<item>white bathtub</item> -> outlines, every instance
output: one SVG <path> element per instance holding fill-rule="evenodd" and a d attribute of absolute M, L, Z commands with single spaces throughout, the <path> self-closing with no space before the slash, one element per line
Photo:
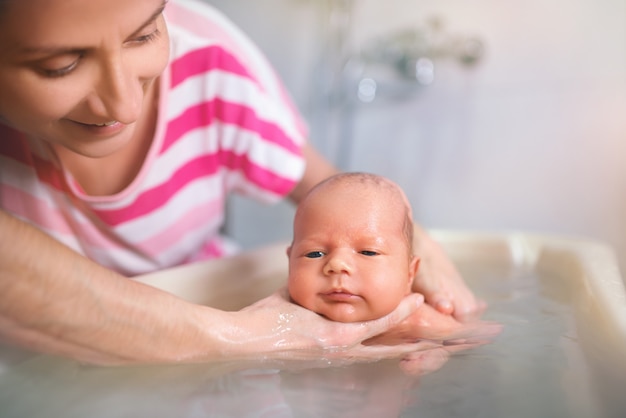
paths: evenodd
<path fill-rule="evenodd" d="M 570 238 L 519 233 L 490 234 L 432 231 L 458 266 L 472 288 L 490 304 L 484 318 L 504 324 L 503 332 L 492 343 L 455 354 L 442 368 L 422 377 L 406 376 L 393 361 L 329 368 L 288 367 L 268 369 L 252 362 L 241 370 L 241 365 L 211 365 L 109 368 L 87 367 L 65 360 L 43 355 L 14 365 L 0 376 L 0 409 L 2 417 L 111 417 L 115 416 L 188 417 L 335 417 L 551 417 L 619 417 L 626 411 L 622 387 L 626 380 L 626 294 L 613 251 L 601 243 Z M 137 278 L 189 300 L 231 310 L 247 305 L 284 284 L 286 272 L 285 244 L 279 244 L 223 260 L 187 266 Z"/>

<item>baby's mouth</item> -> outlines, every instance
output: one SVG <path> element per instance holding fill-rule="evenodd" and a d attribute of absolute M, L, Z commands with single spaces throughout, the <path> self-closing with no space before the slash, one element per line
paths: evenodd
<path fill-rule="evenodd" d="M 327 299 L 334 301 L 345 301 L 350 300 L 358 296 L 344 289 L 333 289 L 333 290 L 323 293 L 322 296 Z"/>

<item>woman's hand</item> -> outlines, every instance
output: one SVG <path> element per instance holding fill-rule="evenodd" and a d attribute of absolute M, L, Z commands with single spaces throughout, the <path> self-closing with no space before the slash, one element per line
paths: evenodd
<path fill-rule="evenodd" d="M 441 313 L 428 304 L 423 304 L 402 322 L 389 330 L 365 341 L 365 345 L 384 345 L 405 344 L 413 342 L 420 342 L 421 346 L 419 350 L 408 353 L 401 358 L 400 367 L 405 373 L 412 375 L 422 375 L 435 371 L 442 367 L 453 353 L 480 346 L 488 343 L 500 333 L 502 326 L 496 323 L 476 320 L 461 322 L 449 315 Z"/>
<path fill-rule="evenodd" d="M 457 319 L 464 320 L 477 317 L 484 311 L 486 304 L 482 301 L 478 300 L 473 293 L 467 286 L 463 279 L 441 246 L 416 223 L 414 229 L 414 252 L 420 259 L 419 269 L 413 283 L 413 291 L 423 294 L 427 303 L 442 313 L 452 315 Z"/>
<path fill-rule="evenodd" d="M 417 310 L 423 303 L 423 297 L 417 293 L 407 296 L 393 312 L 380 319 L 356 323 L 342 323 L 328 320 L 317 314 L 290 302 L 285 287 L 272 295 L 238 312 L 233 313 L 237 326 L 233 329 L 228 342 L 244 358 L 264 358 L 268 360 L 318 360 L 331 364 L 344 364 L 360 361 L 375 360 L 400 357 L 407 353 L 421 349 L 424 344 L 415 342 L 393 346 L 377 345 L 362 345 L 363 341 L 382 333 L 398 325 Z"/>
<path fill-rule="evenodd" d="M 457 344 L 447 345 L 443 344 L 437 345 L 432 348 L 407 354 L 401 361 L 399 365 L 401 370 L 407 375 L 418 376 L 429 374 L 442 368 L 450 358 L 455 353 L 474 348 L 487 343 L 479 341 L 471 342 L 461 342 Z"/>
<path fill-rule="evenodd" d="M 501 324 L 474 319 L 470 321 L 461 322 L 449 315 L 441 313 L 428 304 L 421 304 L 414 312 L 401 322 L 383 333 L 365 341 L 365 345 L 385 345 L 404 344 L 421 340 L 428 340 L 438 344 L 442 342 L 448 343 L 468 340 L 481 341 L 488 339 L 498 334 L 501 330 Z"/>

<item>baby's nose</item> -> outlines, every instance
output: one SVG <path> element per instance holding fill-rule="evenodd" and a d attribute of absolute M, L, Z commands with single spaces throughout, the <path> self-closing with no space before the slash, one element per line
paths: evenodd
<path fill-rule="evenodd" d="M 353 269 L 351 257 L 346 251 L 334 251 L 328 255 L 323 271 L 325 275 L 340 274 L 351 274 Z"/>

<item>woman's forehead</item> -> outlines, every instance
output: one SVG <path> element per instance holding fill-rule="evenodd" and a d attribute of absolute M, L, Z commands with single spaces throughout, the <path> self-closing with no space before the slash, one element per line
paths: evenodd
<path fill-rule="evenodd" d="M 129 35 L 140 28 L 143 24 L 161 11 L 165 4 L 164 0 L 0 0 L 0 31 L 3 47 L 10 45 L 14 48 L 30 49 L 41 48 L 80 47 L 102 35 L 116 30 L 120 32 L 120 36 Z"/>

